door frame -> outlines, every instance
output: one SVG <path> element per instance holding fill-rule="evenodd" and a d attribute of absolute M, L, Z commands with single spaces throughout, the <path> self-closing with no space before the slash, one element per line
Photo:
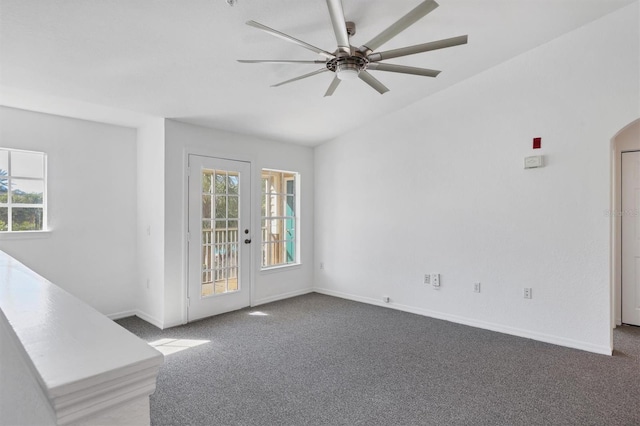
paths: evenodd
<path fill-rule="evenodd" d="M 182 174 L 182 223 L 181 230 L 182 251 L 181 292 L 183 299 L 181 306 L 182 308 L 181 316 L 183 325 L 188 323 L 189 269 L 188 233 L 189 221 L 189 156 L 193 155 L 233 161 L 245 162 L 249 164 L 251 179 L 249 183 L 250 191 L 250 212 L 251 238 L 255 241 L 255 199 L 255 168 L 256 160 L 251 156 L 242 156 L 199 147 L 194 147 L 188 146 L 182 149 L 182 163 L 183 167 Z M 255 296 L 255 281 L 256 277 L 255 260 L 255 248 L 256 244 L 251 244 L 249 251 L 250 263 L 249 267 L 250 273 L 248 287 L 250 295 L 250 306 L 254 306 Z"/>
<path fill-rule="evenodd" d="M 610 232 L 611 241 L 610 248 L 611 253 L 610 268 L 611 275 L 610 279 L 611 285 L 611 327 L 612 329 L 622 325 L 622 221 L 617 212 L 621 212 L 622 208 L 622 172 L 621 161 L 623 152 L 631 152 L 640 150 L 640 140 L 633 141 L 630 143 L 625 141 L 620 138 L 626 131 L 635 126 L 640 126 L 640 117 L 618 131 L 611 140 L 611 207 L 609 213 L 611 225 Z M 613 348 L 613 335 L 611 335 L 612 345 Z"/>
<path fill-rule="evenodd" d="M 622 325 L 622 318 L 624 311 L 623 301 L 625 296 L 624 293 L 623 268 L 624 264 L 623 260 L 624 256 L 623 247 L 624 249 L 623 239 L 624 226 L 623 219 L 624 215 L 623 204 L 624 200 L 622 190 L 624 178 L 624 170 L 622 166 L 623 158 L 624 154 L 636 153 L 640 153 L 640 149 L 636 149 L 634 150 L 622 150 L 620 157 L 621 166 L 620 171 L 620 207 L 619 214 L 616 214 L 616 217 L 620 223 L 620 230 L 619 234 L 620 244 L 620 307 L 621 320 L 620 322 Z"/>

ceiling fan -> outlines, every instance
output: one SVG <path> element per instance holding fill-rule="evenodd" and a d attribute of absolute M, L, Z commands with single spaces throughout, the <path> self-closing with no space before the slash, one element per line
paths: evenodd
<path fill-rule="evenodd" d="M 438 7 L 438 3 L 433 0 L 425 0 L 412 10 L 368 42 L 357 48 L 351 45 L 349 40 L 351 36 L 355 34 L 355 23 L 346 21 L 344 15 L 342 0 L 326 0 L 338 47 L 334 52 L 329 52 L 254 21 L 248 21 L 247 25 L 260 29 L 267 33 L 295 44 L 323 56 L 325 60 L 238 60 L 243 63 L 279 63 L 302 64 L 323 64 L 321 69 L 282 82 L 271 86 L 276 87 L 326 72 L 334 72 L 335 76 L 324 96 L 331 96 L 342 80 L 350 80 L 358 78 L 366 83 L 381 94 L 385 93 L 390 90 L 367 71 L 382 71 L 430 77 L 436 77 L 441 71 L 386 63 L 381 61 L 429 51 L 451 47 L 468 43 L 468 35 L 466 35 L 385 51 L 378 52 L 374 51 Z"/>

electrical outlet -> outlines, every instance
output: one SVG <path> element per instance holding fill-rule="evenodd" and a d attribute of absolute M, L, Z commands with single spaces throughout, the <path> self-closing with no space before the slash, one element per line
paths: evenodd
<path fill-rule="evenodd" d="M 319 266 L 320 270 L 324 270 L 324 263 L 322 262 L 320 262 Z"/>
<path fill-rule="evenodd" d="M 438 274 L 432 274 L 431 277 L 431 282 L 433 287 L 440 287 L 440 275 Z"/>
<path fill-rule="evenodd" d="M 523 294 L 525 299 L 532 299 L 532 288 L 524 288 Z"/>
<path fill-rule="evenodd" d="M 474 292 L 476 293 L 480 293 L 481 291 L 481 283 L 477 282 L 479 283 L 474 283 L 473 288 Z"/>
<path fill-rule="evenodd" d="M 431 275 L 429 274 L 425 274 L 424 277 L 424 284 L 427 285 L 431 285 Z"/>

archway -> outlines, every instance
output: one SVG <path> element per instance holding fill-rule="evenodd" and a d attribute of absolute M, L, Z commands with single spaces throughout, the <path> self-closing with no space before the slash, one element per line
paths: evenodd
<path fill-rule="evenodd" d="M 611 215 L 611 246 L 612 250 L 611 272 L 612 294 L 612 328 L 614 328 L 622 323 L 621 305 L 622 301 L 622 208 L 621 185 L 621 166 L 622 152 L 640 151 L 640 119 L 637 119 L 619 131 L 613 138 L 611 142 L 612 154 L 612 173 L 611 177 L 612 185 L 612 196 L 610 213 Z"/>

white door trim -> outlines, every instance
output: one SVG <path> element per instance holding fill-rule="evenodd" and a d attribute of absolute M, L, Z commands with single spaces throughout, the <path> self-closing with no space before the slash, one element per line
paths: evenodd
<path fill-rule="evenodd" d="M 637 302 L 640 297 L 640 289 L 637 280 L 637 273 L 631 273 L 636 269 L 625 262 L 632 259 L 631 265 L 638 265 L 633 260 L 638 253 L 637 237 L 640 232 L 640 220 L 636 211 L 638 194 L 633 195 L 638 189 L 638 181 L 634 181 L 633 177 L 640 178 L 640 150 L 638 151 L 626 151 L 621 154 L 622 160 L 621 175 L 621 210 L 619 214 L 621 218 L 621 301 L 621 323 L 640 326 L 640 313 Z M 635 170 L 636 176 L 632 175 Z M 632 168 L 627 168 L 630 164 Z"/>

